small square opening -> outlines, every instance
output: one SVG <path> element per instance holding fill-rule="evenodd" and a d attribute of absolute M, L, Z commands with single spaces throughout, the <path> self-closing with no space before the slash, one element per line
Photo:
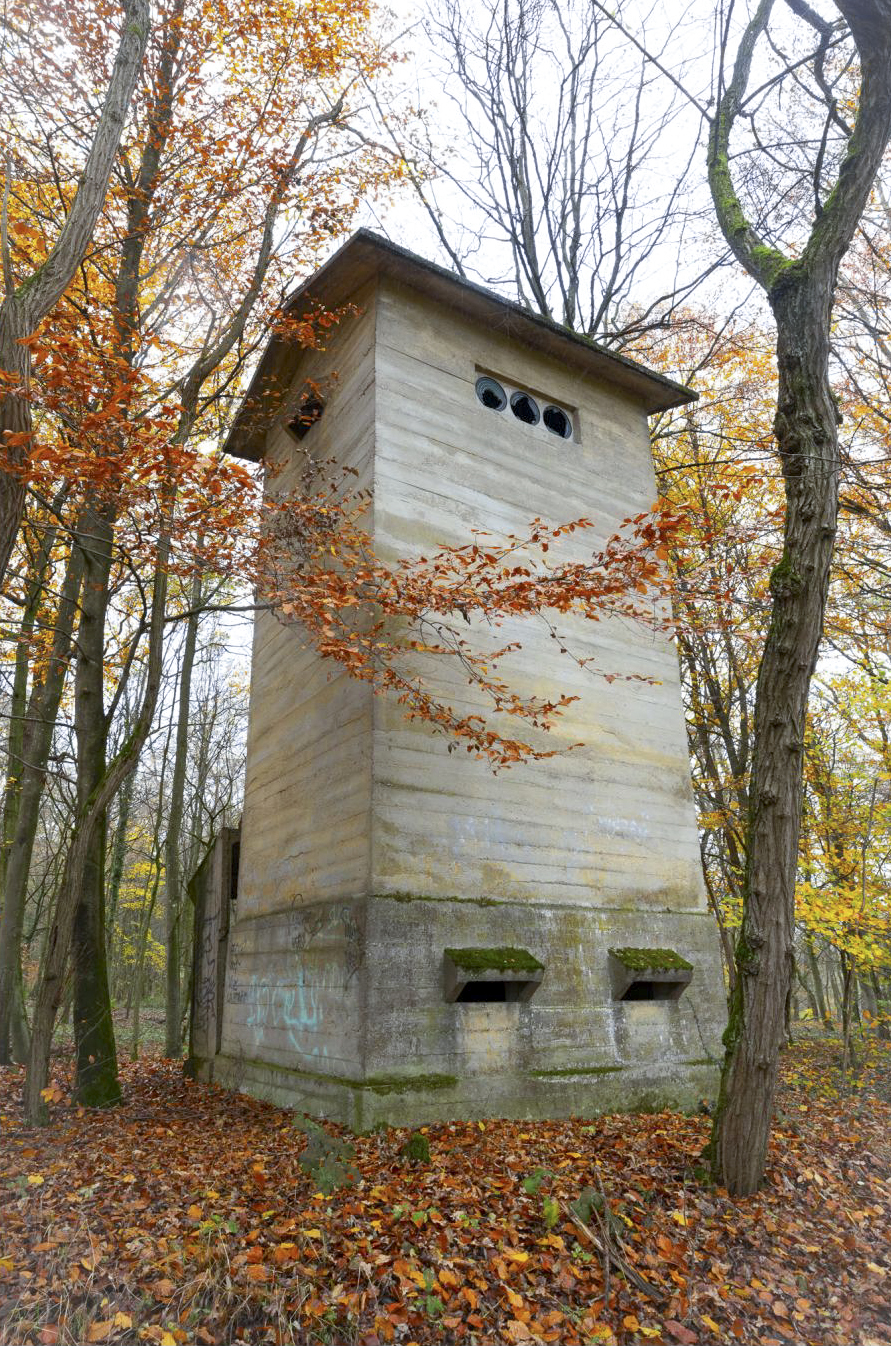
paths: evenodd
<path fill-rule="evenodd" d="M 293 419 L 288 422 L 288 429 L 297 440 L 302 440 L 312 427 L 323 415 L 326 406 L 319 396 L 311 395 L 304 399 Z"/>
<path fill-rule="evenodd" d="M 503 980 L 482 980 L 465 982 L 455 997 L 455 1003 L 509 1003 L 521 1000 L 524 983 L 510 982 Z"/>
<path fill-rule="evenodd" d="M 617 1001 L 677 1001 L 691 982 L 694 968 L 692 963 L 672 949 L 660 948 L 625 948 L 608 949 L 609 971 L 613 997 Z"/>
<path fill-rule="evenodd" d="M 658 982 L 648 979 L 640 979 L 632 982 L 619 998 L 624 1001 L 670 1000 L 678 998 L 686 982 L 681 984 L 669 982 Z"/>
<path fill-rule="evenodd" d="M 498 948 L 449 948 L 444 951 L 444 997 L 448 1003 L 504 1004 L 529 1001 L 540 984 L 544 971 L 544 964 L 526 949 L 502 947 Z"/>

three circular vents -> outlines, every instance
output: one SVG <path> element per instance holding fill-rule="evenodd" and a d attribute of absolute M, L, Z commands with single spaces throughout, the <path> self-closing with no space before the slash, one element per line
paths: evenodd
<path fill-rule="evenodd" d="M 502 412 L 509 406 L 513 415 L 523 423 L 534 426 L 542 422 L 548 431 L 563 439 L 569 439 L 572 435 L 572 421 L 568 413 L 556 405 L 546 404 L 542 410 L 534 397 L 522 391 L 514 391 L 509 395 L 498 381 L 488 376 L 482 376 L 476 380 L 476 393 L 479 400 L 487 409 Z"/>

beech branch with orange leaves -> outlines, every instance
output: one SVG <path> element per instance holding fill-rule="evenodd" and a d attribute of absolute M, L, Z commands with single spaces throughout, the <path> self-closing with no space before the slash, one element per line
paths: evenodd
<path fill-rule="evenodd" d="M 475 639 L 482 627 L 497 628 L 510 619 L 578 615 L 597 620 L 615 616 L 664 628 L 666 624 L 667 549 L 683 517 L 662 507 L 627 520 L 602 548 L 581 559 L 553 559 L 550 553 L 562 540 L 595 526 L 585 517 L 555 527 L 534 519 L 527 533 L 496 539 L 479 532 L 466 545 L 442 548 L 431 556 L 383 562 L 361 524 L 364 500 L 332 490 L 325 496 L 295 497 L 269 502 L 252 572 L 260 596 L 284 623 L 298 625 L 323 657 L 330 658 L 379 692 L 394 695 L 409 719 L 419 719 L 498 769 L 513 763 L 550 757 L 557 753 L 502 730 L 486 716 L 457 709 L 435 693 L 420 671 L 418 656 L 437 656 L 455 662 L 495 716 L 512 715 L 531 729 L 547 731 L 575 697 L 557 694 L 549 698 L 521 694 L 497 673 L 502 659 L 519 647 L 516 639 L 491 650 Z"/>

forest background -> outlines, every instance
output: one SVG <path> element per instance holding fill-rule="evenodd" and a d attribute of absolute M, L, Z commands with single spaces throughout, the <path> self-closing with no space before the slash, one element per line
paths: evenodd
<path fill-rule="evenodd" d="M 165 1054 L 180 1057 L 189 995 L 191 913 L 186 884 L 221 827 L 237 821 L 247 700 L 245 641 L 233 621 L 262 602 L 288 606 L 323 649 L 388 694 L 404 694 L 406 647 L 359 639 L 350 614 L 371 604 L 383 617 L 454 612 L 456 589 L 493 618 L 508 610 L 498 562 L 448 555 L 404 584 L 367 556 L 359 503 L 334 481 L 323 500 L 288 502 L 290 539 L 299 538 L 298 582 L 277 588 L 257 478 L 219 452 L 247 375 L 287 293 L 359 222 L 369 222 L 543 314 L 696 387 L 700 402 L 652 425 L 662 509 L 584 571 L 561 572 L 573 603 L 598 611 L 638 583 L 657 584 L 656 553 L 668 556 L 706 884 L 722 939 L 730 993 L 738 989 L 744 900 L 750 890 L 759 667 L 787 581 L 790 459 L 776 452 L 776 257 L 802 260 L 840 201 L 832 186 L 860 146 L 868 22 L 889 19 L 881 4 L 693 7 L 678 21 L 642 7 L 522 0 L 466 8 L 450 2 L 403 24 L 354 0 L 318 5 L 268 0 L 250 6 L 92 2 L 80 7 L 7 5 L 0 32 L 6 145 L 2 204 L 5 538 L 3 697 L 6 775 L 0 847 L 0 1061 L 30 1060 L 28 1109 L 35 1118 L 54 1094 L 49 1069 L 52 1032 L 74 1022 L 73 1096 L 88 1105 L 118 1098 L 118 1047 L 139 1055 L 146 1005 L 164 1004 Z M 891 819 L 888 512 L 889 265 L 886 130 L 839 271 L 827 356 L 839 416 L 838 531 L 826 605 L 822 653 L 798 733 L 803 776 L 799 837 L 794 832 L 794 969 L 780 1021 L 840 1022 L 846 1066 L 862 1033 L 888 1036 Z M 444 658 L 461 658 L 494 707 L 483 731 L 425 691 L 406 708 L 503 768 L 537 751 L 497 713 L 505 693 L 447 619 L 438 626 Z M 350 315 L 309 312 L 287 322 L 293 339 L 312 345 Z M 731 227 L 716 178 L 726 161 L 749 232 Z M 510 704 L 522 725 L 559 713 L 559 688 L 551 705 Z M 552 580 L 559 563 L 539 553 L 536 579 Z M 529 611 L 541 608 L 543 586 L 523 595 Z M 347 595 L 334 578 L 365 570 Z"/>

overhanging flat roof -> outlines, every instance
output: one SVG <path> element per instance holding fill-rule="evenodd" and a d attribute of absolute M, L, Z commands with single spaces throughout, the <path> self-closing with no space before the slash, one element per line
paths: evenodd
<path fill-rule="evenodd" d="M 538 315 L 364 228 L 355 233 L 318 271 L 290 295 L 284 307 L 289 314 L 307 304 L 332 308 L 343 303 L 374 276 L 386 275 L 489 327 L 495 326 L 511 338 L 637 396 L 648 414 L 695 402 L 698 393 L 600 345 L 547 318 Z M 275 335 L 266 347 L 224 445 L 224 452 L 255 461 L 261 458 L 268 426 L 277 408 L 271 403 L 281 395 L 282 374 L 295 352 L 294 343 Z"/>

